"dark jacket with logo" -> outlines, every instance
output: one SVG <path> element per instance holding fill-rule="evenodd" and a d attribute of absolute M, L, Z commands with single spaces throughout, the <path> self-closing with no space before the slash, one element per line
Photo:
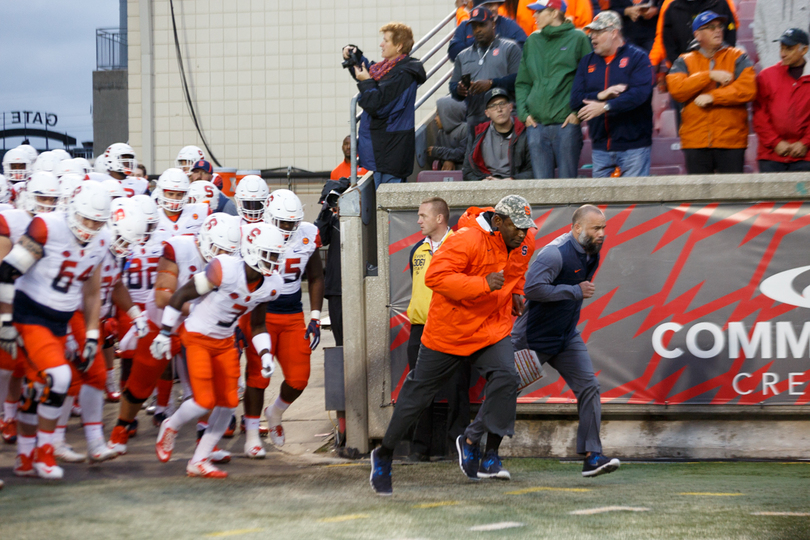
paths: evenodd
<path fill-rule="evenodd" d="M 448 45 L 448 54 L 450 61 L 455 61 L 455 59 L 461 51 L 473 45 L 475 41 L 469 21 L 465 20 L 458 25 Z M 526 34 L 515 21 L 506 17 L 499 16 L 496 21 L 495 28 L 497 37 L 506 38 L 515 41 L 521 49 L 527 38 Z"/>
<path fill-rule="evenodd" d="M 598 93 L 613 85 L 622 84 L 627 85 L 627 89 L 617 97 L 609 100 L 610 111 L 589 121 L 589 135 L 593 142 L 593 149 L 605 151 L 622 151 L 651 146 L 653 122 L 652 111 L 652 90 L 654 81 L 650 61 L 646 52 L 632 44 L 625 44 L 618 49 L 612 62 L 608 65 L 604 58 L 593 52 L 583 57 L 577 69 L 571 94 L 570 106 L 575 111 L 584 106 L 584 100 L 597 100 Z"/>
<path fill-rule="evenodd" d="M 582 248 L 569 232 L 560 236 L 541 250 L 527 272 L 524 293 L 528 301 L 525 318 L 526 339 L 530 348 L 539 353 L 555 355 L 563 351 L 578 333 L 577 327 L 583 298 L 579 283 L 592 280 L 599 263 L 599 255 L 591 256 L 590 261 Z"/>
<path fill-rule="evenodd" d="M 426 73 L 420 61 L 407 56 L 378 81 L 371 78 L 357 83 L 360 94 L 358 104 L 363 110 L 359 131 L 358 142 L 359 165 L 368 170 L 388 174 L 400 178 L 407 178 L 413 171 L 415 151 L 415 103 L 417 87 L 426 81 Z M 364 64 L 369 65 L 368 60 L 364 58 Z"/>
<path fill-rule="evenodd" d="M 509 145 L 510 176 L 514 179 L 531 179 L 533 174 L 528 145 L 528 139 L 525 126 L 519 119 L 513 117 L 514 129 Z M 491 175 L 485 163 L 481 146 L 486 132 L 490 126 L 490 122 L 484 122 L 476 126 L 474 136 L 468 137 L 468 145 L 463 167 L 463 180 L 481 180 Z"/>
<path fill-rule="evenodd" d="M 727 0 L 674 0 L 668 7 L 664 13 L 662 36 L 667 58 L 671 65 L 680 55 L 690 50 L 690 45 L 694 39 L 692 24 L 696 16 L 703 11 L 710 10 L 727 18 L 727 25 L 724 31 L 724 42 L 732 46 L 736 45 L 736 20 Z"/>

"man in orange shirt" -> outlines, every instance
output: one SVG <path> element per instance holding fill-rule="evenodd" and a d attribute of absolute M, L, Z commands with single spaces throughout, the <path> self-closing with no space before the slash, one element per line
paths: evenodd
<path fill-rule="evenodd" d="M 518 382 L 510 336 L 513 316 L 522 313 L 524 275 L 534 251 L 534 236 L 527 232 L 535 227 L 528 202 L 518 195 L 507 195 L 493 208 L 469 208 L 459 221 L 459 231 L 444 241 L 442 248 L 435 254 L 425 275 L 425 283 L 433 292 L 416 365 L 404 382 L 390 422 L 381 446 L 372 451 L 370 484 L 378 495 L 392 495 L 391 466 L 395 447 L 441 387 L 455 372 L 460 362 L 468 362 L 486 376 L 485 400 L 476 420 L 476 429 L 468 428 L 456 441 L 461 469 L 469 479 L 490 478 L 509 479 L 510 475 L 501 465 L 498 450 L 502 437 L 513 436 Z M 487 433 L 486 454 L 481 460 L 479 446 L 483 433 Z"/>
<path fill-rule="evenodd" d="M 351 175 L 351 136 L 349 135 L 344 138 L 342 145 L 342 149 L 344 156 L 344 160 L 331 172 L 330 179 L 333 180 L 338 180 L 341 178 L 349 178 Z M 367 170 L 358 165 L 357 170 L 357 174 L 358 178 L 366 174 Z"/>

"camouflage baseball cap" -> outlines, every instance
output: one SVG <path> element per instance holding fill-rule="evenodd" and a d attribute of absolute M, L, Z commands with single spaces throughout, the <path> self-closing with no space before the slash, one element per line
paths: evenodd
<path fill-rule="evenodd" d="M 494 208 L 495 213 L 509 217 L 515 226 L 519 229 L 537 228 L 532 219 L 532 210 L 527 200 L 519 195 L 508 195 L 500 200 Z"/>
<path fill-rule="evenodd" d="M 603 11 L 596 15 L 591 23 L 583 28 L 593 31 L 600 31 L 609 28 L 622 29 L 622 20 L 617 12 L 608 10 L 607 11 Z"/>

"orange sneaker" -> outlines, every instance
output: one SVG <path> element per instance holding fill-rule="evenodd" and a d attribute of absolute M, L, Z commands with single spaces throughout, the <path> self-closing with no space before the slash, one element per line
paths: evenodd
<path fill-rule="evenodd" d="M 2 426 L 2 437 L 4 442 L 8 444 L 16 443 L 17 439 L 17 422 L 15 418 L 6 422 Z"/>
<path fill-rule="evenodd" d="M 123 455 L 127 453 L 127 444 L 129 436 L 127 428 L 123 426 L 115 426 L 111 434 L 110 440 L 107 442 L 107 446 L 110 450 L 114 451 L 119 455 Z"/>
<path fill-rule="evenodd" d="M 54 453 L 54 446 L 47 444 L 36 448 L 34 455 L 33 467 L 40 478 L 49 479 L 61 479 L 63 476 L 63 469 L 56 464 Z"/>
<path fill-rule="evenodd" d="M 195 463 L 189 462 L 187 466 L 187 476 L 192 477 L 217 478 L 227 478 L 228 473 L 220 470 L 211 463 L 210 460 L 204 460 Z"/>
<path fill-rule="evenodd" d="M 13 471 L 16 476 L 29 477 L 36 477 L 38 473 L 34 470 L 33 463 L 34 450 L 29 455 L 21 454 L 17 455 Z"/>

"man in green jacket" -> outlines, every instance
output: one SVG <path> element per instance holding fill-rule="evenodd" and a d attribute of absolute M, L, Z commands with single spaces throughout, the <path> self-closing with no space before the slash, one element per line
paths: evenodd
<path fill-rule="evenodd" d="M 580 154 L 582 147 L 582 133 L 577 116 L 570 108 L 569 103 L 574 77 L 580 60 L 592 50 L 589 38 L 565 18 L 566 4 L 563 0 L 539 0 L 527 6 L 534 11 L 537 29 L 526 41 L 515 85 L 518 116 L 527 126 L 529 147 L 534 177 L 540 179 L 554 178 L 554 169 L 558 168 L 559 178 L 576 178 Z"/>

